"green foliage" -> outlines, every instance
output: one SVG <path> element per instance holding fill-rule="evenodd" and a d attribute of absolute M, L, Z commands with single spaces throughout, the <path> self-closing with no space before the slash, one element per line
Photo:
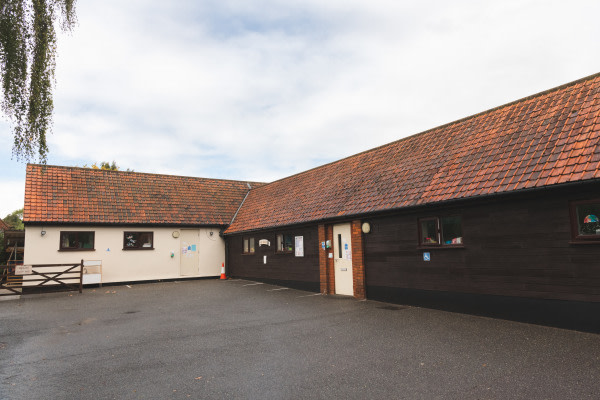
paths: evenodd
<path fill-rule="evenodd" d="M 89 168 L 100 170 L 114 171 L 118 171 L 122 169 L 117 165 L 115 161 L 113 159 L 112 163 L 110 163 L 106 161 L 101 161 L 98 166 L 97 162 L 93 163 L 90 167 L 86 164 L 82 167 L 86 168 Z M 125 171 L 130 172 L 134 172 L 134 170 L 129 168 Z"/>
<path fill-rule="evenodd" d="M 23 215 L 23 208 L 16 210 L 6 216 L 3 220 L 10 228 L 12 230 L 24 230 Z"/>
<path fill-rule="evenodd" d="M 62 17 L 60 24 L 63 30 L 70 31 L 76 22 L 75 9 L 76 0 L 0 0 L 0 77 L 2 81 L 2 96 L 1 109 L 12 125 L 14 139 L 13 154 L 18 159 L 35 160 L 35 152 L 41 163 L 46 163 L 48 150 L 46 136 L 51 130 L 53 107 L 52 90 L 55 82 L 54 77 L 56 53 L 56 36 L 54 25 L 57 13 Z"/>
<path fill-rule="evenodd" d="M 97 163 L 92 164 L 91 168 L 95 169 L 106 170 L 118 171 L 120 169 L 114 160 L 111 165 L 111 163 L 104 161 L 102 161 L 101 163 L 100 161 L 100 166 L 97 165 Z"/>

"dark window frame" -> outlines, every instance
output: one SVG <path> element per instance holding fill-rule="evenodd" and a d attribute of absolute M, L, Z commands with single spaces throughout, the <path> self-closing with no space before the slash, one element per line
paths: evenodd
<path fill-rule="evenodd" d="M 417 222 L 418 228 L 418 248 L 464 248 L 464 237 L 464 233 L 460 232 L 463 236 L 460 236 L 461 240 L 461 243 L 444 243 L 444 237 L 442 220 L 450 218 L 459 218 L 461 230 L 462 232 L 463 224 L 463 219 L 461 215 L 452 214 L 454 215 L 429 216 L 421 218 L 418 218 Z M 427 221 L 435 221 L 436 227 L 436 243 L 423 243 L 422 223 Z"/>
<path fill-rule="evenodd" d="M 59 251 L 95 251 L 95 231 L 60 231 L 59 238 Z M 71 247 L 63 247 L 63 239 L 64 235 L 75 235 L 77 236 L 82 233 L 87 234 L 92 234 L 92 238 L 91 242 L 92 246 L 91 248 Z M 80 244 L 80 242 L 77 238 L 75 241 Z"/>
<path fill-rule="evenodd" d="M 256 252 L 256 241 L 254 237 L 248 236 L 243 236 L 242 239 L 242 254 L 245 255 L 254 255 Z M 246 240 L 248 244 L 248 246 L 246 246 L 246 245 Z"/>
<path fill-rule="evenodd" d="M 124 231 L 123 234 L 123 250 L 154 250 L 154 231 Z M 127 235 L 130 234 L 150 234 L 151 242 L 151 246 L 149 247 L 145 247 L 142 245 L 138 245 L 132 246 L 127 244 L 127 239 L 128 241 Z"/>
<path fill-rule="evenodd" d="M 287 254 L 289 254 L 294 253 L 295 246 L 294 239 L 294 235 L 281 233 L 276 235 L 276 253 Z M 287 248 L 286 243 L 287 243 L 286 239 L 290 239 L 289 244 L 292 247 L 289 249 Z M 282 244 L 282 248 L 280 250 L 280 243 Z M 281 243 L 279 240 L 280 235 L 281 237 Z"/>
<path fill-rule="evenodd" d="M 596 234 L 582 235 L 579 229 L 579 223 L 577 209 L 578 206 L 592 204 L 596 204 L 600 206 L 600 198 L 594 198 L 594 199 L 571 201 L 569 203 L 570 216 L 571 232 L 571 243 L 582 244 L 580 243 L 593 244 L 600 244 L 600 234 Z M 600 225 L 596 226 L 600 227 Z"/>

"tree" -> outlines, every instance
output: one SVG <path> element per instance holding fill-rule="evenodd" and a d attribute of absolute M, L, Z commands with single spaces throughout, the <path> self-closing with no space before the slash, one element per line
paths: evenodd
<path fill-rule="evenodd" d="M 117 171 L 121 168 L 120 167 L 119 168 L 114 160 L 111 165 L 109 162 L 103 161 L 101 163 L 100 161 L 100 166 L 97 166 L 97 163 L 92 164 L 92 168 L 95 169 L 108 170 Z"/>
<path fill-rule="evenodd" d="M 37 157 L 41 163 L 46 163 L 48 150 L 46 138 L 51 131 L 53 107 L 52 89 L 55 83 L 54 78 L 56 51 L 56 35 L 54 25 L 59 13 L 62 31 L 71 31 L 76 23 L 75 6 L 76 0 L 0 0 L 0 75 L 2 82 L 2 94 L 1 109 L 10 122 L 14 137 L 13 154 L 18 159 L 31 160 Z"/>
<path fill-rule="evenodd" d="M 12 230 L 24 230 L 23 215 L 23 208 L 16 210 L 6 216 L 3 220 L 10 228 Z"/>
<path fill-rule="evenodd" d="M 101 161 L 99 166 L 96 162 L 89 167 L 90 168 L 99 170 L 118 171 L 120 170 L 120 168 L 113 159 L 112 163 L 110 163 L 105 161 Z M 134 172 L 134 170 L 129 168 L 125 171 L 130 172 Z M 89 168 L 88 167 L 87 163 L 82 167 L 87 168 Z"/>

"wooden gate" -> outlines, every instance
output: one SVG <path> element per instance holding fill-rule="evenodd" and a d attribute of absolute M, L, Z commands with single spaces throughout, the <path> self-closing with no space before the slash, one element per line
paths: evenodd
<path fill-rule="evenodd" d="M 0 266 L 0 296 L 10 296 L 37 293 L 48 291 L 78 291 L 82 294 L 83 260 L 76 264 L 46 264 L 24 265 L 16 266 L 12 265 L 6 266 Z"/>

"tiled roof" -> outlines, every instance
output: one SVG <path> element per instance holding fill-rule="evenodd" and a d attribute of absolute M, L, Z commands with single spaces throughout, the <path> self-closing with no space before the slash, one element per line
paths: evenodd
<path fill-rule="evenodd" d="M 453 200 L 600 178 L 600 74 L 591 76 L 443 126 L 268 184 L 251 191 L 237 216 L 225 233 L 231 233 L 401 208 Z"/>
<path fill-rule="evenodd" d="M 107 171 L 83 168 L 34 165 L 30 163 L 27 167 L 25 194 L 24 222 L 111 224 L 170 224 L 193 225 L 225 225 L 229 223 L 249 190 L 247 182 L 116 171 Z M 250 183 L 253 187 L 260 184 Z"/>

